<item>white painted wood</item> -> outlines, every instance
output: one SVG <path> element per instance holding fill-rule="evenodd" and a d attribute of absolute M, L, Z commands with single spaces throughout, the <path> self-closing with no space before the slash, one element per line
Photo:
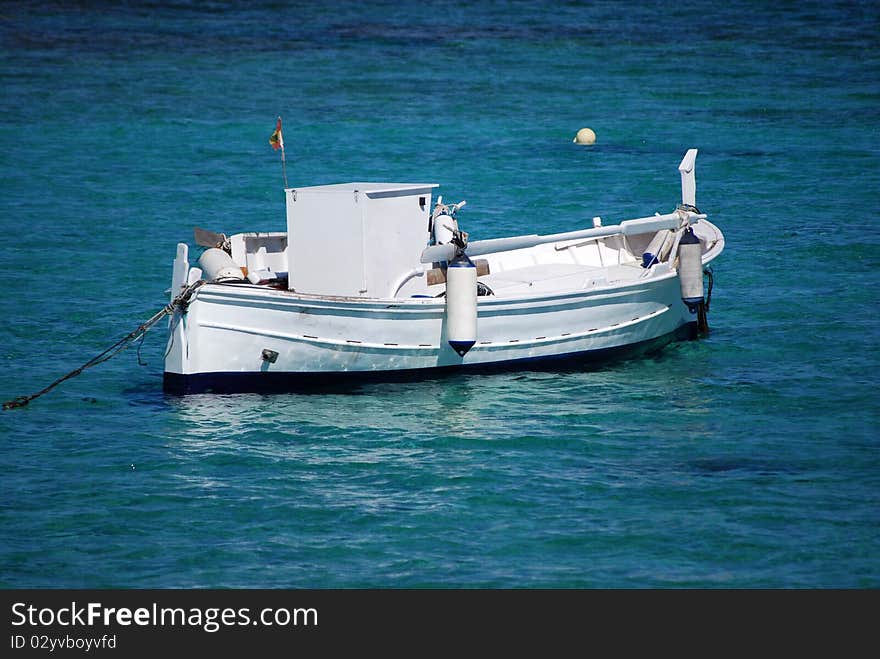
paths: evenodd
<path fill-rule="evenodd" d="M 191 374 L 275 371 L 285 373 L 391 371 L 547 357 L 626 346 L 670 334 L 693 318 L 681 298 L 680 275 L 676 262 L 681 226 L 690 225 L 700 240 L 701 264 L 714 260 L 725 247 L 722 232 L 703 215 L 681 210 L 568 232 L 472 241 L 467 253 L 485 256 L 490 273 L 478 279 L 495 294 L 468 298 L 476 307 L 475 345 L 462 358 L 448 345 L 450 335 L 445 283 L 429 284 L 424 274 L 432 261 L 450 261 L 442 245 L 426 249 L 433 184 L 348 183 L 287 190 L 287 233 L 239 234 L 230 238 L 234 264 L 254 271 L 252 279 L 231 283 L 207 283 L 197 290 L 184 314 L 177 310 L 171 321 L 165 368 L 168 373 Z M 174 263 L 172 293 L 201 276 L 199 268 L 189 268 L 186 246 L 181 245 Z M 663 241 L 655 241 L 661 263 L 643 269 L 642 252 L 657 231 L 669 232 Z M 683 182 L 693 175 L 696 150 L 689 150 L 680 167 Z M 262 273 L 289 272 L 289 288 L 270 282 Z M 279 354 L 271 364 L 262 358 L 265 349 Z"/>
<path fill-rule="evenodd" d="M 682 199 L 682 203 L 696 207 L 695 161 L 698 153 L 698 149 L 688 149 L 679 166 L 679 171 L 681 175 Z"/>
<path fill-rule="evenodd" d="M 342 184 L 291 189 L 287 191 L 288 256 L 289 288 L 302 293 L 364 297 L 378 297 L 386 294 L 390 286 L 415 265 L 417 256 L 428 241 L 428 222 L 433 184 L 410 184 L 353 182 Z"/>

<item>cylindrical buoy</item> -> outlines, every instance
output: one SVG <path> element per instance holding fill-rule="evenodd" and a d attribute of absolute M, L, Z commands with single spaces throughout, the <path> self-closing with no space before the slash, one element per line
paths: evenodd
<path fill-rule="evenodd" d="M 703 284 L 702 251 L 702 245 L 691 227 L 687 227 L 679 243 L 678 255 L 679 259 L 679 275 L 682 299 L 692 314 L 697 314 L 698 332 L 704 332 L 708 330 L 705 307 Z"/>
<path fill-rule="evenodd" d="M 224 251 L 218 248 L 208 248 L 199 258 L 199 265 L 202 270 L 207 281 L 240 281 L 244 280 L 244 276 L 240 267 L 236 265 L 231 256 Z"/>
<path fill-rule="evenodd" d="M 449 263 L 447 269 L 446 304 L 447 336 L 449 344 L 459 356 L 464 357 L 475 343 L 477 335 L 477 269 L 467 256 L 459 256 Z"/>
<path fill-rule="evenodd" d="M 454 231 L 458 229 L 458 224 L 456 219 L 452 216 L 446 213 L 442 213 L 434 218 L 433 231 L 435 244 L 445 244 L 450 243 L 454 235 Z"/>
<path fill-rule="evenodd" d="M 596 134 L 591 128 L 582 128 L 577 133 L 573 141 L 574 143 L 584 145 L 591 145 L 596 143 Z"/>

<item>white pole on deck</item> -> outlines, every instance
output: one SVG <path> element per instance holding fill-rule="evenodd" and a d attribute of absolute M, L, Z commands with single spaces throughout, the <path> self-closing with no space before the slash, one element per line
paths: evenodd
<path fill-rule="evenodd" d="M 695 196 L 696 192 L 695 175 L 695 161 L 698 151 L 697 149 L 689 149 L 683 158 L 678 168 L 681 175 L 682 204 L 689 205 L 696 208 L 696 201 Z"/>

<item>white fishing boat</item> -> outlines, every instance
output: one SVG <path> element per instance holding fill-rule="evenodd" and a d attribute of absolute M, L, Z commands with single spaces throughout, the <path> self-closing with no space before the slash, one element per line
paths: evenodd
<path fill-rule="evenodd" d="M 170 330 L 165 359 L 164 388 L 174 393 L 308 390 L 328 383 L 345 386 L 367 379 L 409 378 L 460 370 L 533 368 L 644 354 L 676 340 L 693 338 L 707 328 L 704 268 L 724 250 L 724 235 L 695 207 L 695 149 L 689 150 L 680 164 L 682 203 L 673 211 L 606 225 L 597 217 L 585 228 L 562 233 L 473 240 L 459 227 L 458 215 L 465 202 L 450 205 L 432 197 L 437 184 L 360 182 L 286 189 L 286 232 L 223 235 L 196 229 L 196 242 L 205 248 L 196 265 L 190 265 L 188 244 L 179 243 L 173 269 Z"/>

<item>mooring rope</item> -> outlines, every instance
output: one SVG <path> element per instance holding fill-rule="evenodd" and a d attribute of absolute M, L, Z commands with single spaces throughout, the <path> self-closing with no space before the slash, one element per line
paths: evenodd
<path fill-rule="evenodd" d="M 3 410 L 7 410 L 26 406 L 29 402 L 47 393 L 63 382 L 76 376 L 91 367 L 107 361 L 139 339 L 143 337 L 149 329 L 165 316 L 173 313 L 176 308 L 185 308 L 188 304 L 196 290 L 206 282 L 199 280 L 187 287 L 167 305 L 149 319 L 140 325 L 136 329 L 84 364 L 56 380 L 40 391 L 30 395 L 17 397 L 2 404 Z"/>
<path fill-rule="evenodd" d="M 709 312 L 713 289 L 714 283 L 714 273 L 712 267 L 707 267 L 703 269 L 703 273 L 707 278 L 708 284 L 706 300 L 705 306 L 707 314 Z"/>

